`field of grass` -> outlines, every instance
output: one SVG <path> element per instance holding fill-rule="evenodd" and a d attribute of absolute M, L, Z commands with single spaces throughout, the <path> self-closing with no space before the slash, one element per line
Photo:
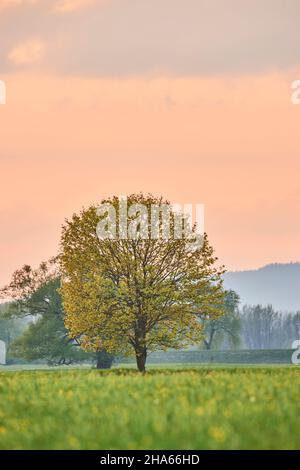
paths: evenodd
<path fill-rule="evenodd" d="M 129 368 L 117 368 L 107 372 L 92 370 L 75 370 L 0 371 L 0 449 L 300 449 L 300 430 L 299 426 L 300 410 L 299 392 L 300 388 L 300 369 L 296 367 L 221 367 L 208 366 L 195 368 L 158 367 L 150 369 L 144 377 Z"/>

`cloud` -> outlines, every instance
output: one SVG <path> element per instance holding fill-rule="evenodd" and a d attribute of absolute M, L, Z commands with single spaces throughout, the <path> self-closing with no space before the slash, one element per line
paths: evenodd
<path fill-rule="evenodd" d="M 0 11 L 3 9 L 13 7 L 23 6 L 27 5 L 31 5 L 35 4 L 40 0 L 1 0 L 0 7 Z"/>
<path fill-rule="evenodd" d="M 15 65 L 24 65 L 31 64 L 39 62 L 43 58 L 45 51 L 45 45 L 42 41 L 38 40 L 30 40 L 26 42 L 15 47 L 10 51 L 8 55 L 8 59 Z"/>
<path fill-rule="evenodd" d="M 5 60 L 14 43 L 20 43 L 33 35 L 41 38 L 48 44 L 45 62 L 47 69 L 62 75 L 114 77 L 166 75 L 189 76 L 258 74 L 271 71 L 280 71 L 300 67 L 300 56 L 296 46 L 300 40 L 300 30 L 299 26 L 300 0 L 245 0 L 241 2 L 233 0 L 49 0 L 36 0 L 34 7 L 9 9 L 10 14 L 0 15 L 0 27 L 2 40 L 0 55 L 0 68 L 8 72 L 13 64 Z M 31 0 L 14 0 L 26 5 Z"/>
<path fill-rule="evenodd" d="M 73 12 L 92 5 L 95 5 L 96 1 L 97 0 L 59 0 L 55 5 L 54 7 L 54 11 L 58 13 L 68 13 Z"/>
<path fill-rule="evenodd" d="M 114 0 L 104 8 L 88 12 L 74 26 L 79 32 L 60 65 L 67 73 L 116 76 L 137 75 L 207 75 L 260 73 L 268 70 L 281 69 L 300 64 L 300 57 L 295 44 L 299 43 L 300 37 L 299 21 L 300 13 L 300 0 L 288 0 L 284 3 L 280 0 L 247 0 L 241 3 L 234 0 L 157 0 L 142 0 L 136 1 Z"/>
<path fill-rule="evenodd" d="M 6 9 L 20 7 L 25 7 L 35 5 L 40 5 L 44 6 L 46 11 L 53 11 L 61 14 L 65 13 L 69 13 L 86 8 L 93 5 L 104 3 L 105 0 L 0 0 L 0 11 Z"/>

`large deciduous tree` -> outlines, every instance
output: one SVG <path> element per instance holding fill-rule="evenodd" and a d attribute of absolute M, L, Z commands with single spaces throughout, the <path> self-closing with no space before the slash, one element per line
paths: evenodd
<path fill-rule="evenodd" d="M 170 211 L 171 236 L 167 239 L 160 237 L 156 239 L 139 236 L 135 238 L 122 239 L 118 230 L 116 239 L 102 239 L 97 237 L 96 228 L 101 219 L 96 206 L 92 206 L 68 220 L 62 230 L 61 249 L 62 296 L 65 313 L 65 324 L 71 337 L 78 338 L 83 348 L 87 350 L 104 349 L 110 353 L 125 354 L 134 353 L 139 371 L 144 372 L 148 353 L 157 349 L 180 348 L 201 340 L 202 336 L 202 327 L 196 315 L 201 307 L 213 318 L 214 314 L 219 315 L 224 293 L 222 288 L 221 275 L 224 269 L 215 267 L 216 258 L 205 234 L 202 245 L 195 249 L 191 249 L 190 236 L 183 235 L 181 239 L 172 237 L 172 230 L 175 218 L 170 203 L 154 196 L 139 194 L 128 196 L 128 205 L 141 204 L 147 207 L 149 213 L 153 205 L 159 206 L 163 203 L 169 207 Z M 114 197 L 101 202 L 113 205 L 118 219 L 119 213 L 118 198 Z M 130 221 L 136 221 L 137 214 L 129 217 Z M 195 235 L 194 225 L 191 233 Z M 162 222 L 159 218 L 159 229 Z"/>

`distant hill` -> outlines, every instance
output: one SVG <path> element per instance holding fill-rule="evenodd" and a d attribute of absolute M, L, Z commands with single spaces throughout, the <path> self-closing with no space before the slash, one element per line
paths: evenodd
<path fill-rule="evenodd" d="M 300 311 L 300 263 L 281 264 L 270 264 L 256 270 L 229 272 L 224 275 L 224 285 L 226 289 L 234 289 L 240 296 L 242 304 L 272 304 L 276 310 L 287 311 Z"/>

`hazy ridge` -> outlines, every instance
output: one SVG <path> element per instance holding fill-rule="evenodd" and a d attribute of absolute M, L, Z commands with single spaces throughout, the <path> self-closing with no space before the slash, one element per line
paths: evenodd
<path fill-rule="evenodd" d="M 240 296 L 242 304 L 272 304 L 275 309 L 283 311 L 300 311 L 300 262 L 283 264 L 279 263 L 270 264 L 256 270 L 252 270 L 229 272 L 224 275 L 224 284 L 227 289 L 234 289 Z"/>

